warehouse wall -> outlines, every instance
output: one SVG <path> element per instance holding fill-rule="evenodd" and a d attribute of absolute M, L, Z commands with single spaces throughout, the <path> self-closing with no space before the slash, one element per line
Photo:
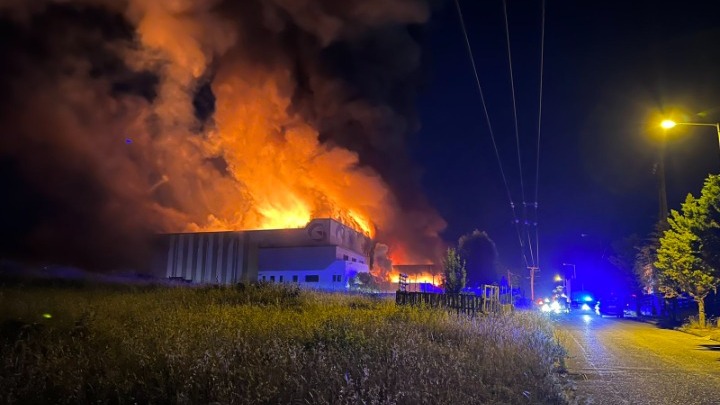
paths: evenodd
<path fill-rule="evenodd" d="M 257 273 L 258 257 L 257 246 L 251 246 L 247 232 L 208 232 L 204 233 L 193 233 L 164 235 L 168 239 L 167 254 L 165 262 L 165 278 L 179 278 L 197 283 L 233 284 L 241 282 L 248 282 L 257 280 Z"/>

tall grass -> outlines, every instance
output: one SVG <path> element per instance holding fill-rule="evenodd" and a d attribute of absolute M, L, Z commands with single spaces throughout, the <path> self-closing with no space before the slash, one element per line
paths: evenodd
<path fill-rule="evenodd" d="M 456 317 L 443 311 L 397 307 L 390 301 L 368 297 L 324 294 L 270 286 L 238 288 L 97 287 L 88 288 L 12 287 L 0 288 L 0 403 L 229 403 L 240 404 L 289 403 L 338 404 L 408 404 L 431 403 L 554 404 L 566 402 L 557 373 L 564 354 L 546 320 L 528 313 L 474 318 Z"/>

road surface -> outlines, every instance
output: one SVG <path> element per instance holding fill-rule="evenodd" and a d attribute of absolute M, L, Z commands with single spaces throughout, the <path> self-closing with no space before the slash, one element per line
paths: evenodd
<path fill-rule="evenodd" d="M 613 405 L 620 404 L 697 404 L 720 405 L 720 343 L 674 330 L 661 329 L 652 324 L 630 320 L 573 313 L 556 317 L 562 341 L 569 352 L 567 366 L 570 378 L 575 381 L 580 403 Z"/>

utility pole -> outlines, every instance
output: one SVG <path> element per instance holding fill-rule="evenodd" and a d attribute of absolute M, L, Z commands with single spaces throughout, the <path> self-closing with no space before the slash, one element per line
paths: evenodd
<path fill-rule="evenodd" d="M 659 208 L 659 220 L 665 222 L 667 221 L 668 212 L 665 170 L 665 154 L 666 138 L 663 137 L 660 145 L 658 159 L 658 163 L 655 174 L 658 176 Z"/>
<path fill-rule="evenodd" d="M 530 270 L 530 281 L 531 297 L 531 301 L 534 302 L 534 282 L 535 272 L 539 270 L 539 267 L 531 266 L 526 267 Z"/>
<path fill-rule="evenodd" d="M 513 286 L 512 277 L 514 274 L 508 268 L 507 273 L 507 277 L 509 293 L 509 304 L 514 304 L 513 299 Z"/>
<path fill-rule="evenodd" d="M 569 302 L 572 302 L 572 298 L 571 291 L 572 280 L 576 279 L 576 265 L 572 263 L 562 263 L 563 266 L 572 266 L 573 270 L 572 276 L 568 278 L 567 272 L 565 272 L 565 290 Z"/>

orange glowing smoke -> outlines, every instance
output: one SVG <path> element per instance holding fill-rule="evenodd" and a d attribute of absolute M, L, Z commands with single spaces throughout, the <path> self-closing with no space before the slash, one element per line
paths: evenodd
<path fill-rule="evenodd" d="M 382 179 L 370 169 L 360 167 L 357 154 L 342 148 L 319 143 L 317 128 L 290 111 L 297 84 L 289 67 L 294 61 L 279 58 L 276 63 L 263 66 L 250 60 L 242 44 L 255 42 L 256 38 L 243 38 L 243 30 L 214 12 L 215 2 L 195 3 L 165 1 L 149 2 L 134 0 L 126 13 L 137 22 L 138 35 L 149 52 L 141 61 L 156 57 L 158 50 L 168 62 L 155 109 L 165 126 L 166 132 L 159 144 L 166 176 L 188 215 L 185 231 L 288 228 L 304 227 L 312 218 L 330 217 L 374 238 L 376 227 L 387 223 L 388 211 L 393 209 L 392 197 Z M 192 104 L 186 93 L 217 58 L 222 58 L 212 81 L 215 104 L 213 123 L 202 135 L 180 136 L 178 129 L 195 126 Z M 227 166 L 222 177 L 207 161 L 218 158 Z"/>
<path fill-rule="evenodd" d="M 387 186 L 375 173 L 368 169 L 359 167 L 357 154 L 344 149 L 320 144 L 317 131 L 308 124 L 288 114 L 290 99 L 281 89 L 290 87 L 290 81 L 285 72 L 245 72 L 239 75 L 237 69 L 232 69 L 232 74 L 219 74 L 212 87 L 217 98 L 216 130 L 209 135 L 209 144 L 212 150 L 219 152 L 227 163 L 229 173 L 242 185 L 242 201 L 224 199 L 216 212 L 226 213 L 224 217 L 215 216 L 202 229 L 292 228 L 305 226 L 312 218 L 331 217 L 374 238 L 376 222 L 381 225 L 388 216 Z"/>
<path fill-rule="evenodd" d="M 102 236 L 100 253 L 112 248 L 119 256 L 138 257 L 128 242 L 151 233 L 304 227 L 312 218 L 333 218 L 403 252 L 401 262 L 421 263 L 442 253 L 439 233 L 446 224 L 423 196 L 414 165 L 406 150 L 406 138 L 418 125 L 412 102 L 419 77 L 422 48 L 410 31 L 430 18 L 430 3 L 419 0 L 241 0 L 42 0 L 0 2 L 0 8 L 13 27 L 28 35 L 0 52 L 18 78 L 8 82 L 8 99 L 15 112 L 1 116 L 8 136 L 0 138 L 0 155 L 27 177 L 28 196 L 48 196 L 48 206 L 58 207 L 55 221 L 35 220 L 39 228 L 27 230 L 28 252 L 44 250 L 35 245 L 36 234 L 64 256 L 54 243 L 69 233 L 83 234 L 88 241 Z M 80 238 L 69 242 L 80 257 L 88 250 Z M 96 233 L 80 232 L 75 225 L 81 221 Z M 32 52 L 26 40 L 49 52 Z"/>

